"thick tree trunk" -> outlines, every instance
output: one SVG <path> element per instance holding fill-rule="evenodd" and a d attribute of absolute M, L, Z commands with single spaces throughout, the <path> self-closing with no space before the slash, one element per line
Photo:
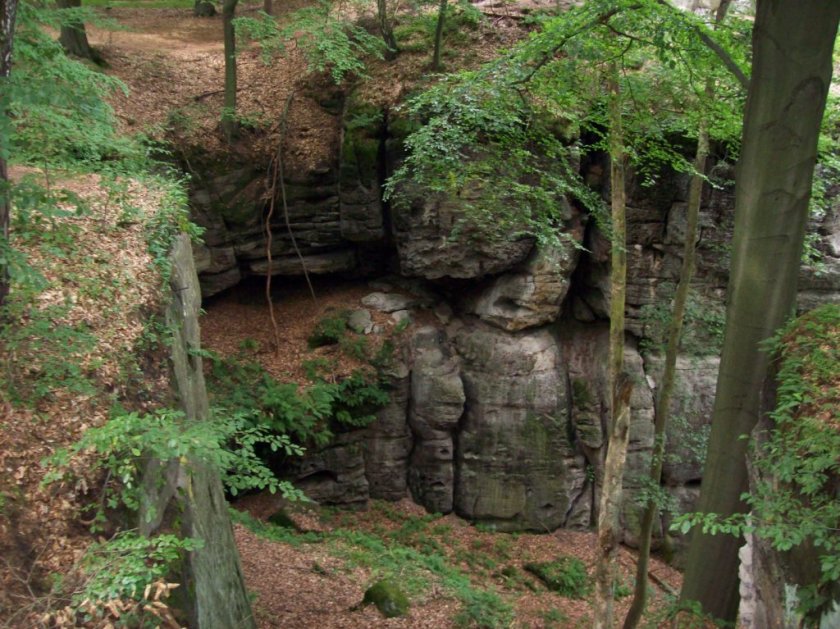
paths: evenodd
<path fill-rule="evenodd" d="M 737 173 L 735 229 L 729 288 L 726 329 L 699 511 L 726 515 L 746 511 L 739 495 L 747 489 L 746 450 L 749 443 L 741 436 L 750 434 L 759 417 L 762 391 L 768 372 L 769 356 L 759 347 L 793 312 L 799 263 L 803 244 L 819 130 L 832 71 L 832 53 L 840 12 L 838 0 L 759 0 L 753 35 L 753 69 L 746 109 L 741 157 Z M 738 549 L 743 540 L 726 535 L 708 536 L 696 531 L 691 543 L 681 600 L 699 602 L 705 612 L 724 620 L 735 621 L 738 605 Z"/>
<path fill-rule="evenodd" d="M 224 77 L 224 103 L 221 121 L 223 134 L 229 143 L 234 139 L 238 130 L 236 115 L 237 78 L 235 33 L 233 21 L 238 0 L 224 0 L 222 13 L 223 19 L 223 29 L 225 68 Z"/>
<path fill-rule="evenodd" d="M 271 15 L 273 14 L 273 0 L 264 0 L 263 11 L 268 14 Z"/>
<path fill-rule="evenodd" d="M 444 26 L 445 24 L 446 12 L 448 0 L 440 0 L 439 11 L 436 27 L 434 43 L 434 49 L 431 69 L 434 71 L 440 71 L 442 68 L 441 62 L 442 44 Z"/>
<path fill-rule="evenodd" d="M 611 177 L 610 182 L 612 227 L 611 244 L 609 364 L 610 420 L 608 430 L 609 439 L 598 521 L 598 562 L 596 568 L 596 585 L 593 628 L 610 629 L 613 624 L 614 565 L 620 540 L 619 517 L 622 494 L 622 481 L 629 436 L 629 395 L 632 387 L 623 374 L 625 331 L 626 274 L 627 263 L 626 232 L 625 156 L 618 68 L 613 65 L 609 88 L 611 93 L 609 103 Z"/>
<path fill-rule="evenodd" d="M 379 29 L 387 48 L 385 54 L 385 58 L 389 60 L 393 60 L 399 51 L 397 43 L 393 30 L 392 24 L 387 12 L 387 0 L 377 0 L 377 17 Z"/>
<path fill-rule="evenodd" d="M 102 61 L 101 56 L 90 46 L 87 35 L 84 23 L 80 21 L 73 20 L 72 22 L 61 26 L 60 31 L 59 41 L 67 53 L 71 55 L 98 63 Z M 56 0 L 57 5 L 60 9 L 81 8 L 81 0 Z"/>
<path fill-rule="evenodd" d="M 9 91 L 6 87 L 11 73 L 12 64 L 13 39 L 17 9 L 17 0 L 0 0 L 0 118 L 7 121 L 9 117 Z M 6 130 L 0 127 L 0 254 L 4 253 L 4 249 L 10 245 L 9 236 L 11 205 L 11 198 L 6 158 L 9 150 L 9 139 L 6 134 Z M 9 276 L 7 263 L 3 261 L 0 265 L 0 306 L 2 306 L 9 291 Z"/>

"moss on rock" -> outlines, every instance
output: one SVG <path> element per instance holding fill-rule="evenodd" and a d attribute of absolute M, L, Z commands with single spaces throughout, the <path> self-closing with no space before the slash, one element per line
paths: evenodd
<path fill-rule="evenodd" d="M 365 591 L 362 605 L 375 604 L 382 615 L 387 618 L 399 617 L 407 614 L 410 604 L 406 595 L 392 580 L 384 579 L 377 582 Z"/>

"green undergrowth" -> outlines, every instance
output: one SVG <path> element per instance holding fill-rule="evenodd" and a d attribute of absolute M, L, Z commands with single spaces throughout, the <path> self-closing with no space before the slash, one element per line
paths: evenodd
<path fill-rule="evenodd" d="M 204 352 L 210 363 L 208 386 L 213 403 L 221 408 L 249 414 L 255 423 L 266 426 L 276 433 L 288 435 L 305 447 L 323 447 L 339 432 L 366 426 L 375 419 L 375 412 L 388 403 L 389 397 L 374 371 L 360 368 L 342 379 L 328 380 L 322 370 L 315 369 L 316 382 L 308 386 L 277 381 L 260 365 L 243 354 L 233 357 L 222 357 L 212 352 Z"/>
<path fill-rule="evenodd" d="M 160 431 L 165 410 L 155 410 L 167 393 L 155 390 L 166 365 L 161 347 L 170 334 L 154 315 L 166 300 L 170 270 L 168 255 L 176 237 L 184 233 L 197 238 L 200 230 L 189 222 L 185 181 L 166 161 L 165 148 L 140 135 L 120 134 L 109 99 L 114 92 L 128 93 L 124 84 L 93 66 L 66 57 L 54 34 L 72 15 L 98 27 L 112 27 L 105 18 L 86 8 L 60 12 L 51 4 L 21 2 L 18 9 L 13 71 L 0 88 L 0 103 L 12 115 L 0 116 L 0 152 L 18 176 L 0 192 L 9 195 L 12 204 L 10 238 L 0 237 L 0 271 L 8 273 L 10 292 L 0 308 L 0 407 L 9 403 L 14 421 L 42 421 L 49 437 L 45 441 L 56 454 L 43 471 L 31 460 L 29 480 L 71 481 L 49 489 L 64 502 L 74 499 L 80 517 L 95 513 L 94 528 L 116 534 L 93 544 L 78 562 L 29 592 L 43 622 L 52 626 L 148 626 L 169 617 L 163 602 L 169 593 L 170 567 L 201 543 L 167 534 L 147 538 L 121 528 L 130 509 L 138 506 L 138 474 L 151 452 L 189 448 L 196 442 L 180 440 L 182 433 Z M 21 537 L 21 544 L 40 544 L 45 530 Z M 146 324 L 138 339 L 125 333 L 140 321 Z M 97 427 L 110 408 L 121 409 L 110 421 Z M 29 492 L 20 493 L 18 509 L 28 509 Z M 70 445 L 71 435 L 82 433 L 82 440 Z M 49 517 L 69 518 L 69 509 Z M 154 598 L 163 607 L 148 607 Z M 34 412 L 16 413 L 21 406 Z"/>
<path fill-rule="evenodd" d="M 462 604 L 454 620 L 458 627 L 502 628 L 510 626 L 513 620 L 513 608 L 493 587 L 481 587 L 474 584 L 467 572 L 457 566 L 457 559 L 450 556 L 447 525 L 437 522 L 441 516 L 433 515 L 421 517 L 399 517 L 400 527 L 393 530 L 366 531 L 355 528 L 336 528 L 320 533 L 300 532 L 262 522 L 245 513 L 232 510 L 232 518 L 256 534 L 275 542 L 290 544 L 297 547 L 307 543 L 325 544 L 334 556 L 343 560 L 348 568 L 360 567 L 369 571 L 371 582 L 381 579 L 392 579 L 400 584 L 412 600 L 423 600 L 434 586 L 440 588 Z M 326 518 L 342 520 L 338 511 L 325 510 Z M 374 503 L 375 509 L 389 509 L 387 505 Z"/>

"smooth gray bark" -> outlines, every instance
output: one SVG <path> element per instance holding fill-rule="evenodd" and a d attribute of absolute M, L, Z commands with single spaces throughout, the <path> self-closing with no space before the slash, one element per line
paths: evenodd
<path fill-rule="evenodd" d="M 728 295 L 727 321 L 707 460 L 704 471 L 699 510 L 725 516 L 747 510 L 740 497 L 747 488 L 746 451 L 749 443 L 741 435 L 749 435 L 759 418 L 762 406 L 762 394 L 768 375 L 769 356 L 759 346 L 778 329 L 793 312 L 820 126 L 832 72 L 832 54 L 840 12 L 840 0 L 759 0 L 753 35 L 753 67 L 745 115 L 742 154 L 737 171 L 734 243 Z M 681 600 L 699 602 L 705 612 L 724 620 L 735 621 L 738 605 L 738 548 L 744 541 L 729 535 L 706 536 L 697 531 L 691 543 Z"/>

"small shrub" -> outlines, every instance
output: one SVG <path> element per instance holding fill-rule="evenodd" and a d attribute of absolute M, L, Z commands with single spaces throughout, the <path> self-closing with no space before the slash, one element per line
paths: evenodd
<path fill-rule="evenodd" d="M 339 314 L 339 315 L 324 318 L 318 323 L 312 333 L 308 338 L 308 345 L 310 349 L 315 349 L 319 347 L 338 344 L 347 332 L 347 321 L 345 315 Z"/>
<path fill-rule="evenodd" d="M 556 560 L 547 562 L 534 562 L 525 564 L 524 568 L 540 579 L 548 589 L 570 598 L 584 598 L 590 589 L 590 582 L 584 563 L 579 559 L 568 556 L 562 556 Z"/>

